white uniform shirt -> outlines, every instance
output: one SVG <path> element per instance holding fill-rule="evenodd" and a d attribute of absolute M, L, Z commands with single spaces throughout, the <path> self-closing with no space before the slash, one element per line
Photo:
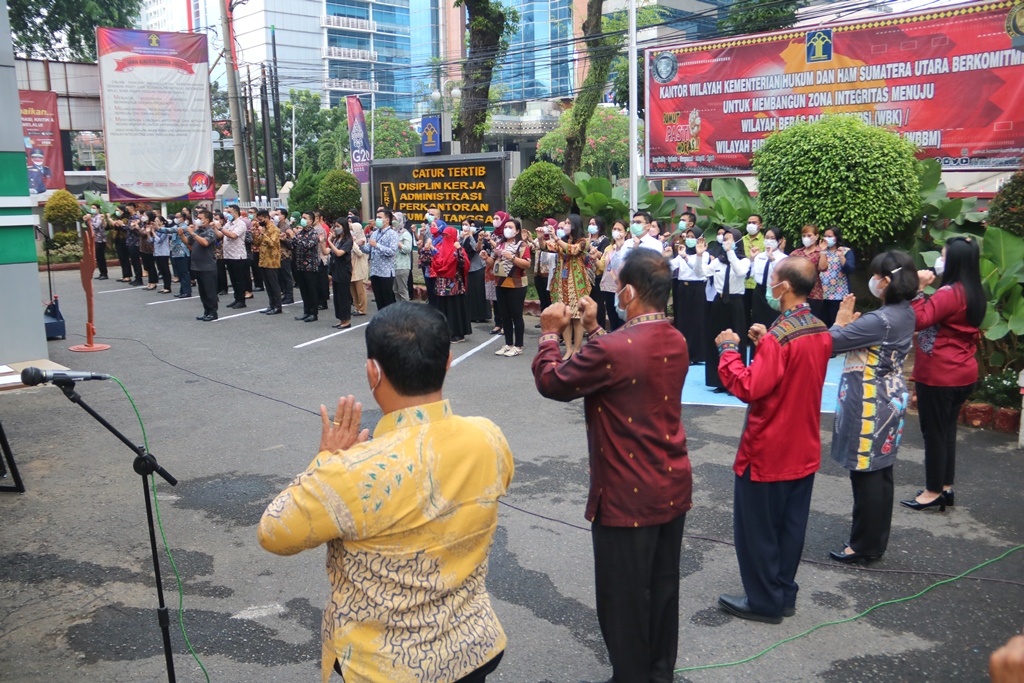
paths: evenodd
<path fill-rule="evenodd" d="M 227 260 L 234 260 L 247 259 L 247 252 L 245 246 L 245 237 L 247 229 L 243 220 L 240 218 L 227 223 L 221 230 L 227 230 L 237 235 L 235 239 L 224 234 L 222 242 L 223 257 Z"/>
<path fill-rule="evenodd" d="M 705 280 L 704 275 L 696 273 L 696 269 L 697 261 L 701 259 L 695 254 L 691 255 L 683 253 L 677 255 L 671 262 L 671 266 L 676 273 L 676 279 L 683 281 L 701 281 Z"/>
<path fill-rule="evenodd" d="M 661 240 L 655 237 L 653 237 L 648 233 L 643 236 L 640 240 L 640 247 L 652 250 L 660 254 L 664 253 L 665 245 Z"/>
<path fill-rule="evenodd" d="M 710 265 L 703 259 L 697 259 L 695 272 L 703 276 L 710 276 L 716 294 L 721 295 L 725 287 L 725 276 L 728 268 L 730 272 L 729 280 L 729 291 L 731 295 L 743 295 L 745 290 L 745 282 L 750 269 L 750 260 L 746 258 L 739 259 L 734 250 L 726 252 L 729 263 L 723 263 L 717 258 L 711 259 Z"/>
<path fill-rule="evenodd" d="M 780 250 L 775 249 L 772 254 L 772 261 L 769 263 L 767 252 L 761 252 L 757 254 L 753 260 L 752 267 L 752 277 L 757 285 L 770 283 L 772 273 L 780 261 L 786 258 L 786 254 Z M 767 275 L 767 280 L 763 279 Z M 767 267 L 767 274 L 765 272 Z"/>

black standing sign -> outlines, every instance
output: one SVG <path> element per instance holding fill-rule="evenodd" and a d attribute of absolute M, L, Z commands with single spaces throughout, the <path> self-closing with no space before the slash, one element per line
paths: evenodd
<path fill-rule="evenodd" d="M 486 225 L 491 222 L 494 212 L 505 208 L 505 155 L 468 155 L 426 159 L 407 159 L 397 163 L 374 162 L 371 171 L 371 190 L 373 207 L 384 206 L 393 211 L 401 211 L 411 223 L 422 223 L 427 209 L 433 205 L 439 208 L 448 224 L 457 225 L 466 219 L 483 221 Z"/>

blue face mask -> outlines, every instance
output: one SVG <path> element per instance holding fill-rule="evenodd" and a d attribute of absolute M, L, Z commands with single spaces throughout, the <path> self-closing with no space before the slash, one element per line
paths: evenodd
<path fill-rule="evenodd" d="M 594 235 L 598 234 L 598 227 L 595 225 L 589 225 L 588 228 L 588 232 L 590 235 Z"/>
<path fill-rule="evenodd" d="M 560 229 L 556 230 L 556 237 L 559 239 L 564 239 L 566 235 L 565 231 L 563 229 Z"/>
<path fill-rule="evenodd" d="M 300 222 L 300 226 L 303 228 L 307 228 L 309 224 L 307 219 L 303 218 Z"/>
<path fill-rule="evenodd" d="M 624 291 L 624 289 L 620 291 L 615 293 L 614 299 L 614 303 L 615 311 L 619 318 L 624 321 L 627 320 L 627 314 L 626 310 L 621 307 L 620 302 L 620 297 L 621 291 Z"/>
<path fill-rule="evenodd" d="M 376 228 L 380 229 L 384 227 L 384 220 L 381 218 L 377 218 L 375 222 L 375 224 Z"/>

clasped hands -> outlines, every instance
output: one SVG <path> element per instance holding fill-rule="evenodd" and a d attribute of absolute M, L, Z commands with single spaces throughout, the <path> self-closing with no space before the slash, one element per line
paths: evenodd
<path fill-rule="evenodd" d="M 562 303 L 558 302 L 552 304 L 543 310 L 541 314 L 541 334 L 562 334 L 571 323 L 572 317 L 570 310 Z M 588 296 L 579 298 L 578 306 L 580 313 L 581 321 L 585 331 L 589 334 L 593 332 L 598 328 L 597 317 L 598 303 Z"/>
<path fill-rule="evenodd" d="M 749 328 L 748 333 L 748 337 L 756 348 L 762 338 L 767 334 L 767 330 L 766 326 L 760 323 L 756 323 Z M 741 340 L 740 336 L 731 329 L 726 329 L 715 338 L 715 342 L 716 346 L 726 342 L 730 342 L 739 345 Z"/>
<path fill-rule="evenodd" d="M 339 400 L 333 420 L 329 419 L 326 406 L 321 403 L 320 410 L 322 425 L 322 431 L 320 445 L 320 452 L 326 451 L 333 452 L 346 450 L 357 444 L 367 441 L 369 437 L 369 429 L 364 429 L 360 431 L 362 406 L 353 395 L 339 398 Z"/>

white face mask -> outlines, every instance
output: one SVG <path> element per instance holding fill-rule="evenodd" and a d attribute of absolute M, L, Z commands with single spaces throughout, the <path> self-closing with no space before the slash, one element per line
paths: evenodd
<path fill-rule="evenodd" d="M 507 227 L 503 230 L 503 234 L 506 239 L 511 239 L 515 236 L 516 232 L 515 228 L 511 227 Z"/>
<path fill-rule="evenodd" d="M 722 234 L 718 234 L 720 235 L 717 235 L 716 239 L 719 244 L 723 244 L 724 240 L 724 235 Z"/>
<path fill-rule="evenodd" d="M 758 226 L 753 223 L 748 223 L 746 227 L 747 233 L 752 236 L 757 234 L 759 230 Z"/>
<path fill-rule="evenodd" d="M 827 246 L 830 247 L 834 247 L 836 244 L 836 238 L 834 237 L 826 237 L 825 240 Z"/>
<path fill-rule="evenodd" d="M 619 230 L 615 230 L 612 234 L 614 239 L 616 240 L 620 240 L 624 238 L 624 236 L 623 232 Z"/>
<path fill-rule="evenodd" d="M 807 248 L 811 247 L 815 242 L 815 238 L 812 236 L 804 236 L 802 239 L 803 247 Z"/>
<path fill-rule="evenodd" d="M 764 245 L 766 249 L 775 250 L 778 248 L 778 241 L 774 239 L 765 239 Z"/>
<path fill-rule="evenodd" d="M 941 276 L 944 274 L 945 266 L 945 259 L 940 256 L 935 262 L 933 269 L 937 276 Z"/>
<path fill-rule="evenodd" d="M 881 285 L 882 281 L 875 276 L 873 276 L 868 283 L 869 292 L 878 299 L 882 299 L 886 286 Z"/>
<path fill-rule="evenodd" d="M 501 227 L 501 221 L 500 219 L 496 219 L 492 221 L 493 226 L 497 229 Z"/>

